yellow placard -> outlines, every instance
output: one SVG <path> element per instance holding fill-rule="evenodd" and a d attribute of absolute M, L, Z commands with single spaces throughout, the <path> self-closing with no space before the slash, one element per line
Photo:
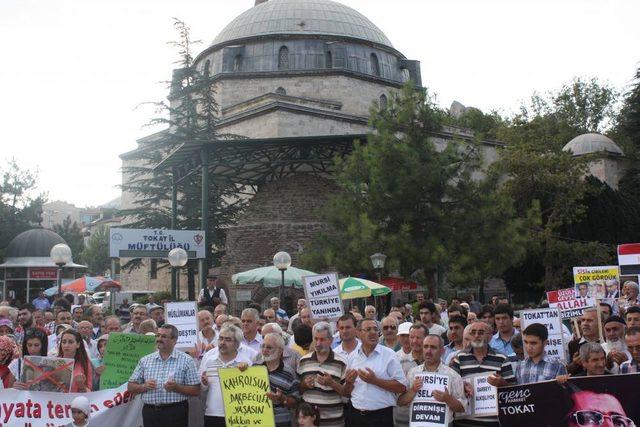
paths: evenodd
<path fill-rule="evenodd" d="M 269 380 L 267 368 L 263 366 L 253 366 L 241 372 L 238 368 L 219 368 L 220 383 L 224 405 L 226 427 L 251 426 L 276 427 L 272 402 L 267 396 L 269 389 Z"/>

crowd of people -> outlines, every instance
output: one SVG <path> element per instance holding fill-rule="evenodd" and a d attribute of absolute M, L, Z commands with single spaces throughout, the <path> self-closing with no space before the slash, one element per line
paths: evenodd
<path fill-rule="evenodd" d="M 147 304 L 126 304 L 126 313 L 106 316 L 101 306 L 82 304 L 74 306 L 62 296 L 47 307 L 41 300 L 16 307 L 0 306 L 0 377 L 5 388 L 26 389 L 20 375 L 24 356 L 56 356 L 75 360 L 70 392 L 97 391 L 104 366 L 102 359 L 111 332 L 155 335 L 157 351 L 142 358 L 128 381 L 128 391 L 141 397 L 145 427 L 201 425 L 209 427 L 225 426 L 224 404 L 220 388 L 219 368 L 234 367 L 244 370 L 253 365 L 265 365 L 271 386 L 267 396 L 273 403 L 276 426 L 409 426 L 409 406 L 423 385 L 416 375 L 426 371 L 448 376 L 448 388 L 432 393 L 435 400 L 446 403 L 450 419 L 456 427 L 499 425 L 497 417 L 475 417 L 466 413 L 473 390 L 468 379 L 478 374 L 489 374 L 489 383 L 496 387 L 553 380 L 566 382 L 569 377 L 637 373 L 640 360 L 640 301 L 636 282 L 624 287 L 625 304 L 599 302 L 600 306 L 585 309 L 581 317 L 564 328 L 568 360 L 551 360 L 544 356 L 549 332 L 541 323 L 534 323 L 521 330 L 520 320 L 507 299 L 494 298 L 485 306 L 472 298 L 432 301 L 419 292 L 412 303 L 398 303 L 381 317 L 373 305 L 366 305 L 362 313 L 356 304 L 335 322 L 313 319 L 304 299 L 298 300 L 295 314 L 289 317 L 277 298 L 271 298 L 268 309 L 252 303 L 237 317 L 229 314 L 226 296 L 223 303 L 213 277 L 199 297 L 199 330 L 196 348 L 186 351 L 177 350 L 178 329 L 164 321 L 164 307 L 152 300 Z M 75 426 L 87 426 L 89 416 L 88 403 L 78 397 L 72 406 Z"/>

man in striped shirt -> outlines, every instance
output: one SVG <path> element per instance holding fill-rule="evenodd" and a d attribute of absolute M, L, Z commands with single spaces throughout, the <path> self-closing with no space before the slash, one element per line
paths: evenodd
<path fill-rule="evenodd" d="M 304 355 L 300 360 L 297 373 L 300 377 L 300 391 L 302 395 L 302 400 L 318 408 L 320 415 L 320 426 L 337 427 L 344 427 L 344 408 L 342 397 L 352 391 L 345 386 L 345 378 L 347 367 L 347 361 L 341 356 L 334 353 L 331 348 L 333 339 L 330 326 L 325 322 L 319 322 L 313 326 L 313 340 L 315 347 L 315 351 Z"/>
<path fill-rule="evenodd" d="M 284 364 L 282 356 L 285 348 L 285 343 L 281 334 L 275 333 L 266 333 L 264 337 L 261 350 L 261 357 L 268 370 L 270 390 L 266 395 L 274 402 L 274 411 L 276 427 L 290 427 L 292 422 L 290 410 L 296 406 L 299 399 L 297 375 L 291 371 L 289 367 Z"/>
<path fill-rule="evenodd" d="M 488 346 L 488 342 L 491 337 L 492 330 L 489 325 L 480 321 L 476 321 L 470 325 L 470 333 L 472 337 L 471 346 L 459 352 L 452 360 L 451 367 L 461 376 L 463 380 L 467 380 L 471 377 L 477 375 L 498 373 L 506 383 L 511 384 L 515 383 L 515 377 L 512 370 L 511 364 L 505 355 L 497 352 Z M 458 427 L 493 426 L 498 427 L 499 425 L 497 416 L 489 416 L 477 417 L 472 414 L 468 418 L 456 420 L 453 426 Z M 464 385 L 467 396 L 474 394 L 469 382 L 465 381 Z"/>

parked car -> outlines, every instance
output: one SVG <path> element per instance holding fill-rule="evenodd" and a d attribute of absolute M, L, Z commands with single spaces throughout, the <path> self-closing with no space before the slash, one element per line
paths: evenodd
<path fill-rule="evenodd" d="M 115 293 L 115 308 L 116 308 L 123 303 L 124 299 L 127 299 L 130 304 L 135 302 L 139 298 L 143 297 L 147 297 L 150 295 L 155 294 L 155 291 L 120 291 Z M 93 294 L 93 298 L 97 303 L 101 303 L 103 308 L 107 309 L 111 309 L 111 291 L 105 292 L 97 292 Z"/>

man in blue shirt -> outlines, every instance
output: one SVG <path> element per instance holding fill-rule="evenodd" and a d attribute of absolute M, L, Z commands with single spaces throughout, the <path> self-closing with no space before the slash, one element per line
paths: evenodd
<path fill-rule="evenodd" d="M 33 306 L 38 310 L 40 310 L 45 311 L 50 309 L 51 305 L 50 301 L 46 298 L 44 291 L 40 291 L 38 298 L 35 298 L 32 302 Z"/>
<path fill-rule="evenodd" d="M 494 350 L 507 356 L 511 356 L 514 352 L 511 343 L 512 338 L 517 333 L 513 325 L 513 310 L 511 306 L 507 304 L 499 304 L 494 311 L 494 316 L 497 332 L 492 338 L 488 345 Z"/>

